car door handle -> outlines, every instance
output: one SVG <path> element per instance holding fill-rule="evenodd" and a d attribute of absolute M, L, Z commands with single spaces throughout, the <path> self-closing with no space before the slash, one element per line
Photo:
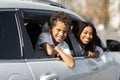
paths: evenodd
<path fill-rule="evenodd" d="M 98 66 L 97 65 L 94 65 L 90 66 L 92 70 L 98 70 Z"/>
<path fill-rule="evenodd" d="M 87 66 L 88 65 L 90 69 L 94 70 L 98 70 L 98 68 L 97 64 L 93 61 L 92 60 L 88 60 L 87 62 Z"/>
<path fill-rule="evenodd" d="M 50 74 L 46 74 L 41 77 L 40 76 L 40 80 L 58 80 L 58 75 L 57 74 L 53 74 L 49 73 Z"/>

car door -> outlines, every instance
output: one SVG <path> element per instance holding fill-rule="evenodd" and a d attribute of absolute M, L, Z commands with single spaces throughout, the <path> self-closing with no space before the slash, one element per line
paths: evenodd
<path fill-rule="evenodd" d="M 114 63 L 114 61 L 109 52 L 107 52 L 107 51 L 103 53 L 100 57 L 96 58 L 89 58 L 85 57 L 84 60 L 85 64 L 89 67 L 89 72 L 91 75 L 91 80 L 114 80 L 117 78 L 115 77 L 119 78 L 116 76 L 116 71 L 118 66 Z"/>
<path fill-rule="evenodd" d="M 118 70 L 118 65 L 114 63 L 114 61 L 110 54 L 112 52 L 104 52 L 102 56 L 101 57 L 96 59 L 92 59 L 96 64 L 98 68 L 95 70 L 94 69 L 95 74 L 94 75 L 93 80 L 119 80 L 119 76 L 118 72 L 119 68 Z"/>
<path fill-rule="evenodd" d="M 107 52 L 102 53 L 104 54 L 98 58 L 86 58 L 84 59 L 85 63 L 89 68 L 90 69 L 89 74 L 90 72 L 92 77 L 91 80 L 116 80 L 116 73 L 117 75 L 116 71 L 118 66 L 115 64 L 114 65 L 114 61 L 109 53 L 110 52 L 105 51 Z M 75 53 L 76 53 L 75 56 L 81 56 L 80 52 L 81 52 L 77 43 L 74 43 L 77 41 L 73 41 L 72 44 L 74 45 Z M 75 25 L 72 30 L 75 34 L 74 29 L 76 29 Z M 115 47 L 113 45 L 110 47 Z M 118 77 L 117 78 L 118 80 Z"/>
<path fill-rule="evenodd" d="M 85 64 L 83 59 L 81 58 L 76 58 L 75 61 L 75 67 L 72 69 L 68 68 L 64 62 L 62 61 L 57 61 L 54 59 L 27 59 L 27 61 L 30 66 L 36 80 L 40 80 L 38 79 L 43 80 L 91 80 L 92 76 L 90 73 L 90 71 L 87 65 Z"/>
<path fill-rule="evenodd" d="M 54 58 L 40 57 L 33 57 L 35 56 L 31 57 L 30 59 L 26 59 L 29 66 L 30 66 L 31 70 L 31 71 L 34 75 L 34 78 L 37 80 L 55 80 L 53 79 L 58 80 L 90 80 L 92 77 L 91 73 L 90 75 L 90 70 L 88 66 L 87 65 L 86 63 L 85 65 L 84 58 L 78 57 L 79 58 L 75 57 L 75 67 L 72 69 L 68 68 L 68 67 L 62 60 L 58 61 Z M 45 54 L 45 51 L 40 51 L 39 54 Z"/>
<path fill-rule="evenodd" d="M 58 61 L 54 58 L 46 57 L 42 55 L 46 53 L 45 52 L 44 50 L 40 50 L 39 55 L 34 48 L 33 41 L 32 41 L 30 36 L 34 36 L 33 35 L 29 35 L 29 34 L 26 27 L 30 28 L 30 26 L 26 26 L 26 24 L 32 23 L 36 23 L 40 25 L 38 26 L 41 27 L 41 25 L 49 20 L 49 16 L 53 13 L 51 11 L 47 11 L 43 10 L 44 11 L 40 10 L 42 11 L 34 10 L 21 10 L 21 11 L 24 16 L 22 16 L 22 19 L 25 20 L 21 22 L 23 22 L 23 26 L 22 27 L 23 33 L 26 33 L 23 36 L 24 44 L 24 48 L 27 48 L 25 49 L 24 50 L 24 58 L 26 58 L 27 64 L 28 65 L 35 80 L 91 80 L 92 76 L 89 72 L 90 72 L 90 71 L 89 67 L 85 63 L 83 58 L 79 57 L 74 57 L 75 59 L 75 67 L 72 69 L 68 68 L 68 67 L 62 60 Z M 35 27 L 35 25 L 32 25 L 32 27 Z M 38 28 L 34 31 L 36 32 L 36 31 Z M 31 30 L 33 31 L 33 29 Z M 31 33 L 33 34 L 35 33 Z M 37 57 L 36 55 L 37 53 Z M 74 54 L 74 51 L 73 52 Z"/>
<path fill-rule="evenodd" d="M 26 63 L 25 59 L 23 59 L 23 53 L 22 46 L 23 48 L 22 39 L 20 33 L 20 28 L 19 28 L 20 26 L 18 25 L 19 21 L 17 10 L 13 9 L 0 9 L 0 79 L 3 80 L 34 80 L 29 69 L 29 68 Z"/>
<path fill-rule="evenodd" d="M 118 69 L 119 65 L 120 61 L 119 63 L 120 59 L 118 58 L 120 57 L 119 53 L 117 49 L 118 49 L 120 48 L 116 48 L 114 44 L 111 44 L 112 47 L 114 51 L 109 51 L 111 50 L 106 51 L 98 58 L 92 58 L 88 59 L 93 62 L 91 63 L 95 63 L 93 64 L 96 65 L 95 69 L 91 69 L 93 68 L 90 66 L 90 69 L 93 70 L 94 74 L 95 73 L 92 79 L 95 80 L 119 80 L 119 75 L 120 77 L 119 71 L 119 67 Z M 118 44 L 117 46 L 119 46 Z M 89 67 L 89 64 L 88 65 Z"/>
<path fill-rule="evenodd" d="M 89 75 L 90 75 L 90 77 L 86 76 L 84 77 L 88 78 L 85 80 L 116 80 L 117 79 L 118 80 L 119 79 L 118 75 L 119 77 L 118 70 L 119 72 L 118 65 L 119 64 L 115 64 L 114 61 L 109 52 L 104 52 L 103 55 L 98 58 L 89 58 L 83 57 L 83 61 L 86 66 L 88 66 L 89 70 L 87 70 Z M 79 60 L 78 60 L 79 62 L 81 61 Z"/>

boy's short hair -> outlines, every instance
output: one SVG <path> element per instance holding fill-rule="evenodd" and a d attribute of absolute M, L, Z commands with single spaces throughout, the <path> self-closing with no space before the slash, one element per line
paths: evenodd
<path fill-rule="evenodd" d="M 51 16 L 50 21 L 50 28 L 51 28 L 56 25 L 56 22 L 59 21 L 63 22 L 65 25 L 65 26 L 70 27 L 71 23 L 71 19 L 69 15 L 67 13 L 63 12 L 56 12 Z"/>

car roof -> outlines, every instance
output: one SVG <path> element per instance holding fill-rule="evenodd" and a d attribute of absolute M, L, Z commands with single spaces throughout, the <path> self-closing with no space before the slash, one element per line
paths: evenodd
<path fill-rule="evenodd" d="M 56 2 L 54 2 L 50 0 L 38 0 L 40 1 L 36 1 L 38 2 L 47 4 L 58 7 L 65 8 L 66 8 L 64 5 Z"/>
<path fill-rule="evenodd" d="M 41 10 L 54 11 L 62 11 L 75 16 L 75 17 L 79 19 L 84 20 L 84 19 L 80 17 L 80 16 L 73 12 L 67 9 L 59 7 L 60 6 L 55 6 L 41 2 L 26 1 L 14 0 L 0 0 L 0 9 L 12 9 L 10 8 L 19 9 L 32 9 Z"/>
<path fill-rule="evenodd" d="M 50 5 L 51 4 L 46 4 L 46 3 L 42 1 L 43 2 L 39 2 L 27 1 L 13 0 L 0 0 L 0 8 L 13 8 L 26 9 L 39 9 L 46 10 L 59 11 L 60 9 L 60 12 L 62 8 L 63 9 L 63 8 Z M 66 10 L 67 10 L 67 9 L 66 8 Z M 65 10 L 63 10 L 63 11 L 64 11 Z"/>
<path fill-rule="evenodd" d="M 17 1 L 13 0 L 12 1 L 10 0 L 6 1 L 8 0 L 3 1 L 5 0 L 0 0 L 0 8 L 18 8 L 25 9 L 23 8 L 32 9 L 47 9 L 45 10 L 50 9 L 51 9 L 51 10 L 55 8 L 56 7 L 50 6 L 50 5 L 38 2 L 27 1 L 23 1 L 15 0 Z M 48 7 L 52 7 L 53 8 L 48 8 Z"/>

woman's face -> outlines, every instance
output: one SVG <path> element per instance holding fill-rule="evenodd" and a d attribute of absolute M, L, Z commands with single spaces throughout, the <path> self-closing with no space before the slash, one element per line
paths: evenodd
<path fill-rule="evenodd" d="M 90 26 L 86 26 L 88 27 L 85 27 L 81 33 L 81 35 L 79 37 L 81 41 L 83 44 L 87 44 L 92 40 L 93 36 L 93 31 L 91 27 Z"/>

